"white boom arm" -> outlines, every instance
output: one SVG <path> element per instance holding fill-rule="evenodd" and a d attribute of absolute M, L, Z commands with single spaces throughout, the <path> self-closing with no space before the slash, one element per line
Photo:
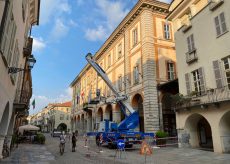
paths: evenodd
<path fill-rule="evenodd" d="M 92 54 L 90 53 L 89 52 L 86 56 L 86 59 L 88 62 L 95 70 L 98 74 L 104 81 L 112 91 L 115 95 L 116 101 L 119 101 L 131 114 L 135 112 L 135 110 L 127 103 L 125 101 L 127 98 L 127 96 L 121 96 L 113 85 L 111 81 L 109 79 L 104 70 L 97 64 L 93 58 Z"/>

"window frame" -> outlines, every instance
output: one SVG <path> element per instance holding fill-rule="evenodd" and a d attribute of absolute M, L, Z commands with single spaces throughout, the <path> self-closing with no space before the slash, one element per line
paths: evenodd
<path fill-rule="evenodd" d="M 139 75 L 140 71 L 139 73 L 139 65 L 138 64 L 134 66 L 133 71 L 133 83 L 134 85 L 139 84 L 140 80 Z"/>
<path fill-rule="evenodd" d="M 138 29 L 136 26 L 132 31 L 132 46 L 135 47 L 137 45 L 138 41 Z"/>
<path fill-rule="evenodd" d="M 228 33 L 228 30 L 226 20 L 226 16 L 224 12 L 221 12 L 221 13 L 214 17 L 214 23 L 216 31 L 216 36 L 218 37 L 226 33 L 227 31 Z"/>

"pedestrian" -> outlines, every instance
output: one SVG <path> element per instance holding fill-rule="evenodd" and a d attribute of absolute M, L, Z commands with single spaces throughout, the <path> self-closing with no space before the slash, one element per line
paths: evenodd
<path fill-rule="evenodd" d="M 76 146 L 77 138 L 74 132 L 73 131 L 72 140 L 72 152 L 76 152 L 75 151 Z"/>

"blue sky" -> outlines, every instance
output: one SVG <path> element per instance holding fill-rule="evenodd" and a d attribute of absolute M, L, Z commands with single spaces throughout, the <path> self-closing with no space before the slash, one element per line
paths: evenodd
<path fill-rule="evenodd" d="M 34 39 L 33 48 L 33 53 L 37 61 L 32 71 L 33 87 L 33 93 L 32 100 L 35 99 L 36 103 L 35 109 L 30 109 L 30 114 L 36 113 L 50 103 L 59 102 L 64 102 L 70 100 L 72 92 L 69 86 L 70 84 L 81 70 L 86 64 L 85 56 L 89 51 L 93 54 L 98 50 L 111 33 L 117 26 L 135 4 L 139 0 L 41 0 L 40 17 L 40 22 L 39 26 L 33 26 L 32 35 Z M 172 0 L 161 0 L 165 2 L 169 2 Z"/>

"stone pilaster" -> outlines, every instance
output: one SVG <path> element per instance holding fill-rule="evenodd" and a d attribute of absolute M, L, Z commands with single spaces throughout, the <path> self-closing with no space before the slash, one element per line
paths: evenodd
<path fill-rule="evenodd" d="M 130 92 L 131 73 L 130 66 L 129 52 L 130 44 L 130 37 L 129 30 L 126 30 L 124 33 L 124 79 L 125 91 L 128 96 Z"/>
<path fill-rule="evenodd" d="M 141 18 L 141 30 L 142 52 L 143 74 L 144 100 L 143 104 L 144 108 L 144 124 L 145 132 L 154 132 L 158 130 L 159 130 L 159 113 L 157 88 L 156 77 L 156 66 L 154 42 L 154 38 L 153 37 L 154 35 L 153 30 L 154 32 L 153 19 L 152 12 L 147 10 L 142 11 Z"/>

